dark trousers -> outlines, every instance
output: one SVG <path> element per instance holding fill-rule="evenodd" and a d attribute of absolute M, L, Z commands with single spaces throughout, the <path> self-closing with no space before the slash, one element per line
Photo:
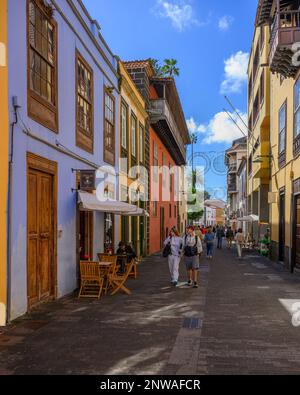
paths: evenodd
<path fill-rule="evenodd" d="M 213 254 L 213 249 L 214 245 L 213 242 L 207 242 L 207 256 L 212 256 Z"/>
<path fill-rule="evenodd" d="M 217 248 L 222 249 L 222 246 L 223 238 L 218 238 Z"/>

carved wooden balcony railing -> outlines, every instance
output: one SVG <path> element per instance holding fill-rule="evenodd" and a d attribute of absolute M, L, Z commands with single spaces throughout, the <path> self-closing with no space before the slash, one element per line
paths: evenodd
<path fill-rule="evenodd" d="M 279 73 L 286 78 L 290 77 L 294 78 L 298 70 L 299 66 L 295 63 L 293 47 L 294 43 L 300 42 L 300 11 L 282 11 L 276 13 L 273 23 L 271 27 L 270 44 L 269 63 L 271 72 L 275 73 Z"/>

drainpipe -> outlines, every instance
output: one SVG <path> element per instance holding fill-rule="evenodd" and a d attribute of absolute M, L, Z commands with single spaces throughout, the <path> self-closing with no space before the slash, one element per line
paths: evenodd
<path fill-rule="evenodd" d="M 12 236 L 12 227 L 11 223 L 12 215 L 12 192 L 13 170 L 14 144 L 14 133 L 15 127 L 18 123 L 18 115 L 17 111 L 20 107 L 18 104 L 17 97 L 13 97 L 13 104 L 15 120 L 11 125 L 10 151 L 9 156 L 9 162 L 8 185 L 8 201 L 7 206 L 8 204 L 7 210 L 8 214 L 7 221 L 7 323 L 10 323 L 11 313 L 11 274 L 12 274 L 11 270 Z"/>

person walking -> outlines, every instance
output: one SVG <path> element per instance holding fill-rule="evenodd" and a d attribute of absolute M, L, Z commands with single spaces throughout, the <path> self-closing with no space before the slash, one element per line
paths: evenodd
<path fill-rule="evenodd" d="M 208 229 L 208 231 L 204 238 L 204 240 L 206 244 L 207 255 L 207 259 L 212 259 L 213 257 L 214 237 L 215 238 L 214 234 L 212 231 L 212 229 Z"/>
<path fill-rule="evenodd" d="M 170 232 L 170 236 L 165 240 L 164 244 L 165 246 L 170 245 L 170 254 L 168 257 L 169 268 L 171 277 L 171 283 L 173 286 L 177 286 L 179 277 L 179 266 L 181 258 L 183 245 L 183 241 L 179 234 L 178 230 L 176 228 L 172 228 Z"/>
<path fill-rule="evenodd" d="M 217 242 L 217 247 L 218 249 L 222 249 L 223 239 L 225 236 L 224 230 L 222 226 L 218 226 L 217 228 L 216 235 L 218 243 Z"/>
<path fill-rule="evenodd" d="M 229 226 L 226 232 L 227 248 L 231 249 L 232 247 L 232 243 L 234 238 L 234 234 L 232 228 Z"/>
<path fill-rule="evenodd" d="M 202 241 L 204 240 L 204 236 L 201 230 L 201 228 L 202 227 L 198 226 L 195 231 L 195 233 L 200 239 Z"/>
<path fill-rule="evenodd" d="M 199 259 L 203 251 L 202 243 L 200 238 L 195 234 L 194 228 L 195 227 L 191 226 L 188 228 L 188 232 L 184 239 L 184 259 L 187 271 L 188 279 L 187 286 L 193 286 L 193 288 L 198 288 L 198 273 L 200 266 Z"/>
<path fill-rule="evenodd" d="M 242 249 L 245 242 L 245 238 L 243 232 L 244 231 L 240 228 L 237 233 L 235 237 L 236 244 L 237 248 L 238 256 L 239 259 L 242 259 Z"/>

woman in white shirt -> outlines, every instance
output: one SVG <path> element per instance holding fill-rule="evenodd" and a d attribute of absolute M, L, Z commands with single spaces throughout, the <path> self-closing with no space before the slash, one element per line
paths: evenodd
<path fill-rule="evenodd" d="M 181 237 L 180 238 L 179 233 L 176 229 L 172 229 L 170 233 L 170 236 L 165 240 L 164 244 L 165 246 L 169 244 L 170 244 L 171 248 L 171 253 L 168 257 L 169 268 L 171 276 L 171 284 L 175 286 L 178 284 L 179 274 L 179 266 L 181 258 L 182 253 L 183 241 Z"/>

